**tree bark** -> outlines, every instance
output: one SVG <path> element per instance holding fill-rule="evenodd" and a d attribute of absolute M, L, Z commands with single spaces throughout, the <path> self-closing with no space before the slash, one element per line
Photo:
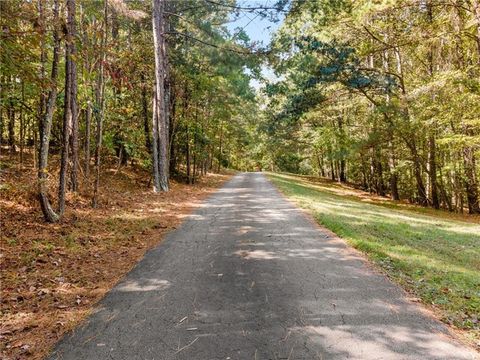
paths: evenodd
<path fill-rule="evenodd" d="M 148 109 L 148 96 L 147 85 L 146 83 L 144 74 L 141 75 L 142 85 L 142 114 L 144 122 L 145 145 L 147 152 L 151 154 L 152 150 L 152 146 L 150 130 L 149 124 Z"/>
<path fill-rule="evenodd" d="M 389 144 L 389 158 L 390 180 L 390 195 L 392 200 L 400 200 L 399 192 L 398 187 L 398 176 L 396 168 L 396 161 L 394 151 L 393 141 L 392 140 Z"/>
<path fill-rule="evenodd" d="M 98 70 L 97 79 L 95 87 L 95 106 L 96 128 L 95 164 L 95 176 L 94 191 L 92 201 L 92 207 L 98 207 L 98 196 L 100 181 L 100 175 L 101 153 L 103 133 L 104 112 L 105 106 L 105 98 L 104 94 L 105 90 L 104 68 L 106 60 L 106 47 L 108 23 L 108 4 L 107 0 L 104 0 L 104 12 L 103 27 L 101 43 L 101 52 L 98 64 Z"/>
<path fill-rule="evenodd" d="M 438 192 L 437 180 L 436 159 L 436 147 L 435 136 L 431 133 L 428 140 L 429 148 L 429 156 L 428 161 L 429 171 L 430 193 L 432 205 L 435 209 L 439 209 L 440 207 Z"/>
<path fill-rule="evenodd" d="M 58 222 L 61 216 L 54 211 L 48 198 L 47 189 L 48 169 L 47 171 L 48 164 L 49 146 L 53 114 L 57 96 L 57 87 L 58 69 L 60 45 L 58 10 L 58 0 L 54 0 L 54 32 L 52 68 L 50 80 L 51 84 L 47 99 L 45 112 L 40 114 L 39 128 L 40 134 L 40 140 L 38 166 L 38 187 L 39 199 L 43 215 L 47 222 Z M 40 25 L 44 30 L 43 0 L 39 0 Z M 42 53 L 44 53 L 45 42 L 42 37 Z M 44 101 L 44 94 L 42 91 L 40 102 L 42 104 Z M 41 61 L 44 61 L 45 57 L 43 55 Z M 42 106 L 38 107 L 42 110 Z"/>
<path fill-rule="evenodd" d="M 480 206 L 479 201 L 478 186 L 475 175 L 475 170 L 476 164 L 474 151 L 473 151 L 472 147 L 466 147 L 463 151 L 464 168 L 465 178 L 465 187 L 467 198 L 467 204 L 470 214 L 480 214 Z"/>
<path fill-rule="evenodd" d="M 7 109 L 7 113 L 9 121 L 8 126 L 8 142 L 10 154 L 12 156 L 16 153 L 15 136 L 15 110 L 12 97 L 14 83 L 15 82 L 11 81 L 10 84 L 11 89 L 10 90 L 12 93 L 8 96 L 10 96 L 10 98 Z"/>
<path fill-rule="evenodd" d="M 25 123 L 23 105 L 20 109 L 19 123 L 20 127 L 20 137 L 19 141 L 20 147 L 20 163 L 23 167 L 24 157 L 25 133 Z M 25 101 L 25 85 L 23 81 L 22 81 L 21 86 L 21 90 L 22 102 L 24 105 Z"/>
<path fill-rule="evenodd" d="M 76 119 L 76 66 L 73 57 L 74 55 L 72 45 L 74 41 L 73 25 L 74 23 L 75 5 L 74 0 L 67 0 L 67 30 L 65 52 L 65 73 L 64 108 L 62 134 L 63 143 L 62 144 L 60 175 L 59 183 L 58 196 L 59 200 L 58 209 L 59 214 L 63 215 L 65 208 L 65 199 L 67 184 L 67 178 L 70 156 L 70 146 L 76 147 L 76 155 L 78 158 L 78 144 L 73 145 L 74 138 L 78 142 L 78 135 L 73 135 Z M 73 176 L 73 163 L 71 169 L 72 190 L 76 191 L 76 174 Z M 72 160 L 75 164 L 75 159 L 72 152 Z M 78 133 L 78 125 L 76 130 Z"/>
<path fill-rule="evenodd" d="M 3 144 L 4 138 L 3 140 L 3 135 L 5 123 L 4 118 L 4 107 L 2 106 L 0 106 L 0 153 L 1 151 L 1 147 Z M 0 76 L 0 99 L 3 99 L 4 93 L 4 87 L 3 76 Z"/>
<path fill-rule="evenodd" d="M 473 3 L 473 7 L 476 24 L 477 32 L 476 38 L 477 48 L 477 61 L 479 66 L 480 64 L 480 1 L 478 0 L 474 0 Z"/>
<path fill-rule="evenodd" d="M 154 104 L 158 127 L 158 146 L 159 150 L 158 157 L 158 183 L 155 184 L 154 189 L 155 192 L 169 190 L 168 177 L 168 137 L 167 112 L 165 100 L 165 81 L 166 59 L 166 52 L 164 32 L 165 28 L 164 10 L 165 0 L 153 0 L 153 15 L 152 19 L 153 25 L 154 49 L 155 55 L 155 91 Z"/>
<path fill-rule="evenodd" d="M 152 117 L 152 160 L 153 182 L 153 191 L 158 192 L 160 188 L 159 160 L 159 156 L 158 149 L 159 151 L 158 143 L 159 139 L 158 132 L 159 134 L 158 119 L 157 111 L 158 113 L 158 108 L 156 104 L 157 102 L 155 98 L 157 95 L 155 90 L 154 92 L 153 106 Z"/>
<path fill-rule="evenodd" d="M 85 144 L 84 155 L 85 159 L 84 170 L 85 178 L 88 182 L 90 175 L 90 157 L 91 159 L 90 150 L 91 143 L 90 145 L 91 131 L 91 121 L 92 109 L 91 102 L 87 100 L 87 106 L 85 110 Z"/>
<path fill-rule="evenodd" d="M 188 122 L 186 125 L 186 169 L 188 184 L 191 184 L 192 182 L 191 169 L 191 151 L 190 146 L 189 131 Z"/>
<path fill-rule="evenodd" d="M 76 14 L 76 5 L 75 0 L 67 0 L 67 36 L 69 52 L 68 60 L 70 64 L 70 72 L 69 76 L 70 84 L 70 102 L 71 124 L 71 137 L 70 141 L 71 149 L 71 190 L 75 192 L 78 191 L 78 164 L 79 162 L 78 139 L 79 128 L 78 121 L 77 90 L 77 76 L 76 59 L 77 55 L 76 42 L 76 22 L 75 18 Z"/>

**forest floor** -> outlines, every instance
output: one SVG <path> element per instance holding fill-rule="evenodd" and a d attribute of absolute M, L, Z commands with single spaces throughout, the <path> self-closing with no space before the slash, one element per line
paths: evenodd
<path fill-rule="evenodd" d="M 149 187 L 149 174 L 142 169 L 129 167 L 121 168 L 118 172 L 114 164 L 110 170 L 107 165 L 101 178 L 100 207 L 95 209 L 90 208 L 91 199 L 89 192 L 81 190 L 78 195 L 68 195 L 65 219 L 59 224 L 48 224 L 43 220 L 36 197 L 35 170 L 31 164 L 23 167 L 3 156 L 0 160 L 0 216 L 1 220 L 0 251 L 1 288 L 0 333 L 0 359 L 41 359 L 64 333 L 78 325 L 91 311 L 93 306 L 142 258 L 146 251 L 159 243 L 167 232 L 173 229 L 208 195 L 231 176 L 210 174 L 202 178 L 194 185 L 186 185 L 172 181 L 170 193 L 153 194 Z"/>
<path fill-rule="evenodd" d="M 401 285 L 417 299 L 431 308 L 438 317 L 457 331 L 469 342 L 480 350 L 480 217 L 424 208 L 401 202 L 392 201 L 385 197 L 376 196 L 332 181 L 315 177 L 286 174 L 269 174 L 269 178 L 274 182 L 285 195 L 312 214 L 319 223 L 333 232 L 364 253 L 393 280 Z"/>

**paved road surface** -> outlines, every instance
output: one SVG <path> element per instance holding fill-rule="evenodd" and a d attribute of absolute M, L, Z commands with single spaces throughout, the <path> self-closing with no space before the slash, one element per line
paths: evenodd
<path fill-rule="evenodd" d="M 158 247 L 150 252 L 102 301 L 97 312 L 82 326 L 59 343 L 50 359 L 100 360 L 105 359 L 206 359 L 419 359 L 474 359 L 475 354 L 447 336 L 443 326 L 422 313 L 419 305 L 408 302 L 401 290 L 375 271 L 342 242 L 316 227 L 298 210 L 281 196 L 262 174 L 248 173 L 236 176 L 214 195 Z"/>

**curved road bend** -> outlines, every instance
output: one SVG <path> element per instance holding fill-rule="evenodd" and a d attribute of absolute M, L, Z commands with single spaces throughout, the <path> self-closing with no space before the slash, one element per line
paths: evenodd
<path fill-rule="evenodd" d="M 99 360 L 106 359 L 189 359 L 369 359 L 475 359 L 475 353 L 449 337 L 445 327 L 425 314 L 419 305 L 407 302 L 404 292 L 372 268 L 341 241 L 318 228 L 290 203 L 286 201 L 263 175 L 258 173 L 244 173 L 236 176 L 212 196 L 158 247 L 148 252 L 143 260 L 101 301 L 96 312 L 81 326 L 57 344 L 51 359 Z"/>

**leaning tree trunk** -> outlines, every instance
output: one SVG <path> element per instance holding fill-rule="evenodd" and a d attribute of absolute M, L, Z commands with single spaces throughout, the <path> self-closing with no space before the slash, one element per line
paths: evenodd
<path fill-rule="evenodd" d="M 48 173 L 47 168 L 48 164 L 49 146 L 53 114 L 57 96 L 57 86 L 58 70 L 60 43 L 58 16 L 58 0 L 54 1 L 54 39 L 52 67 L 50 80 L 51 86 L 47 99 L 45 112 L 40 114 L 39 126 L 40 134 L 40 138 L 38 176 L 38 186 L 39 200 L 44 217 L 47 222 L 56 222 L 61 218 L 53 209 L 48 198 L 47 191 L 47 183 Z M 39 0 L 40 26 L 44 26 L 43 7 L 43 1 Z M 42 38 L 42 54 L 44 53 L 45 42 Z M 41 103 L 45 102 L 43 93 L 41 96 Z M 46 57 L 42 55 L 42 62 Z M 43 105 L 39 107 L 43 112 Z"/>
<path fill-rule="evenodd" d="M 166 115 L 167 114 L 165 100 L 165 83 L 166 55 L 164 31 L 165 30 L 163 13 L 164 11 L 164 0 L 153 0 L 153 15 L 152 19 L 153 25 L 154 49 L 155 53 L 155 86 L 154 109 L 156 113 L 156 121 L 158 128 L 158 183 L 154 183 L 154 191 L 169 191 L 168 178 L 168 131 Z M 156 176 L 154 169 L 154 177 Z"/>

